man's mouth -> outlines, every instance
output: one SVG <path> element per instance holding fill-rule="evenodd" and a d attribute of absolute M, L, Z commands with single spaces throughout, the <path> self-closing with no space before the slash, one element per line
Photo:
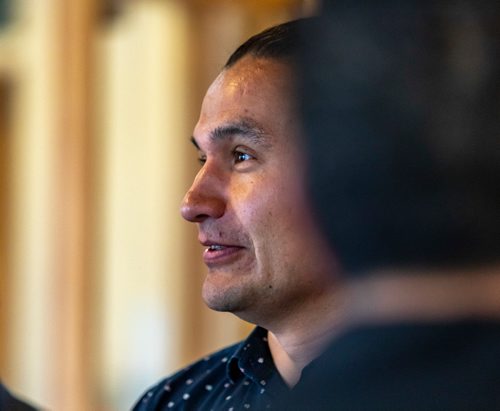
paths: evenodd
<path fill-rule="evenodd" d="M 209 251 L 214 251 L 221 250 L 225 248 L 225 246 L 221 245 L 213 244 L 215 245 L 211 245 L 206 249 Z"/>
<path fill-rule="evenodd" d="M 210 268 L 226 265 L 231 263 L 238 259 L 244 247 L 233 245 L 211 244 L 206 247 L 206 248 L 203 254 L 203 259 L 206 265 Z"/>

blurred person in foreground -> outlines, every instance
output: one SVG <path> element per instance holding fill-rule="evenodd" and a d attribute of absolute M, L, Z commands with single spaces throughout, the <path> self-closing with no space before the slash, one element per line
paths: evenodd
<path fill-rule="evenodd" d="M 181 212 L 185 219 L 198 225 L 199 241 L 205 248 L 203 256 L 208 272 L 203 287 L 203 298 L 211 309 L 230 312 L 258 326 L 246 340 L 209 356 L 164 380 L 145 393 L 135 406 L 136 411 L 172 409 L 207 410 L 265 410 L 273 407 L 276 398 L 283 398 L 299 380 L 303 367 L 319 354 L 336 330 L 339 302 L 337 294 L 336 260 L 313 221 L 305 180 L 305 156 L 301 143 L 301 129 L 298 118 L 292 61 L 298 46 L 297 28 L 302 21 L 295 21 L 271 28 L 251 38 L 235 51 L 208 90 L 202 104 L 200 117 L 191 139 L 202 167 L 183 201 Z"/>
<path fill-rule="evenodd" d="M 308 367 L 283 410 L 500 410 L 500 2 L 491 1 L 379 1 L 327 2 L 322 23 L 309 27 L 305 38 L 301 61 L 304 126 L 308 140 L 311 191 L 321 225 L 340 261 L 346 291 L 343 329 L 326 352 Z"/>
<path fill-rule="evenodd" d="M 13 396 L 0 381 L 0 411 L 36 411 L 36 409 L 24 402 Z"/>

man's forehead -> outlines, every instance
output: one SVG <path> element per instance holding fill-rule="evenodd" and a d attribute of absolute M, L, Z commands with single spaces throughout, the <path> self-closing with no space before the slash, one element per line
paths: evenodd
<path fill-rule="evenodd" d="M 246 56 L 229 68 L 223 70 L 214 81 L 207 92 L 203 101 L 199 120 L 194 131 L 194 139 L 199 143 L 212 142 L 237 135 L 249 138 L 254 142 L 270 145 L 271 138 L 287 127 L 293 127 L 294 123 L 295 113 L 293 100 L 295 96 L 289 91 L 293 89 L 291 70 L 282 60 L 258 58 Z"/>
<path fill-rule="evenodd" d="M 227 94 L 234 95 L 243 94 L 248 91 L 253 87 L 257 89 L 278 89 L 282 92 L 291 89 L 294 81 L 291 66 L 284 61 L 276 59 L 246 56 L 230 67 L 225 69 L 220 73 L 209 87 L 206 96 L 209 97 L 214 94 L 218 95 L 223 88 Z"/>

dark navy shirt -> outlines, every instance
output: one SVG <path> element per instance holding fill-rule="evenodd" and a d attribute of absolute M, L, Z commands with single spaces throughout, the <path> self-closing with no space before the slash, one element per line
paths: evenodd
<path fill-rule="evenodd" d="M 0 382 L 0 411 L 36 411 L 36 409 L 14 397 Z"/>
<path fill-rule="evenodd" d="M 210 355 L 163 380 L 144 394 L 132 410 L 137 411 L 182 410 L 232 411 L 243 410 L 261 410 L 272 409 L 277 402 L 287 396 L 289 389 L 277 370 L 272 359 L 267 340 L 267 330 L 257 327 L 246 340 Z"/>

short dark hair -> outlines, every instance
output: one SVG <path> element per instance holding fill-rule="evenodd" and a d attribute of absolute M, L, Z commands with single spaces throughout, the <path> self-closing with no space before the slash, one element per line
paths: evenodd
<path fill-rule="evenodd" d="M 294 57 L 298 51 L 299 46 L 300 32 L 301 28 L 305 21 L 308 21 L 312 18 L 302 18 L 277 25 L 269 28 L 251 37 L 237 48 L 231 55 L 224 66 L 224 70 L 232 66 L 244 56 L 249 55 L 262 58 L 281 59 L 289 59 Z"/>

